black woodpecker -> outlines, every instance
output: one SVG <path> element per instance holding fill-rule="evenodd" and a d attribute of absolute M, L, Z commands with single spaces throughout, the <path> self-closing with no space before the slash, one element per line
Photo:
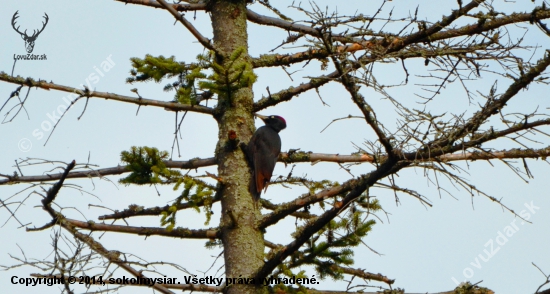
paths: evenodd
<path fill-rule="evenodd" d="M 286 121 L 282 117 L 273 115 L 269 116 L 264 116 L 256 114 L 254 115 L 263 120 L 265 125 L 257 129 L 253 135 L 248 145 L 248 157 L 252 169 L 251 194 L 258 200 L 263 189 L 266 190 L 276 164 L 281 148 L 281 140 L 278 133 L 282 130 L 286 128 Z"/>

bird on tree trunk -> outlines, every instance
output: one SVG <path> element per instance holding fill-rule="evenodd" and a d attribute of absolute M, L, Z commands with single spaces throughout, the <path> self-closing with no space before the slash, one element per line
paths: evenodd
<path fill-rule="evenodd" d="M 252 179 L 250 189 L 253 196 L 258 200 L 263 189 L 266 190 L 276 164 L 281 148 L 281 140 L 278 133 L 282 130 L 286 128 L 286 121 L 282 117 L 273 115 L 269 116 L 266 116 L 255 114 L 255 116 L 263 120 L 265 125 L 257 129 L 253 135 L 248 145 L 248 156 L 252 171 Z"/>

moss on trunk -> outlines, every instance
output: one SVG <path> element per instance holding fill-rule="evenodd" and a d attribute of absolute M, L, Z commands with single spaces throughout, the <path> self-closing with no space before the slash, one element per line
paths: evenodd
<path fill-rule="evenodd" d="M 217 117 L 219 128 L 219 140 L 216 149 L 216 154 L 218 161 L 218 173 L 223 182 L 222 199 L 222 239 L 224 247 L 225 273 L 227 278 L 252 278 L 256 270 L 264 264 L 264 246 L 263 233 L 257 229 L 257 219 L 261 216 L 248 189 L 251 177 L 245 156 L 242 151 L 229 142 L 229 134 L 236 135 L 236 140 L 243 142 L 248 142 L 254 131 L 254 121 L 252 113 L 253 95 L 251 85 L 236 91 L 225 97 L 219 97 L 217 113 Z M 221 64 L 227 63 L 228 57 L 238 48 L 248 48 L 248 41 L 246 17 L 246 4 L 244 0 L 237 1 L 225 0 L 213 0 L 210 6 L 210 10 L 214 36 L 214 46 L 218 52 L 217 61 Z M 235 284 L 225 289 L 225 293 L 243 294 L 248 293 L 266 293 L 267 289 L 250 284 Z M 240 57 L 247 62 L 251 62 L 247 52 Z"/>

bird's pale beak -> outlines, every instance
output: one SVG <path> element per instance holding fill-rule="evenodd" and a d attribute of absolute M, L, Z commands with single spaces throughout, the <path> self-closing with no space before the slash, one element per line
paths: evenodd
<path fill-rule="evenodd" d="M 263 120 L 269 119 L 267 118 L 269 117 L 258 114 L 254 114 L 255 116 Z"/>

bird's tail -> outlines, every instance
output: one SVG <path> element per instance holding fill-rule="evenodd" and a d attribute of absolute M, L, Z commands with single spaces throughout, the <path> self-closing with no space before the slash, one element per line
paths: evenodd
<path fill-rule="evenodd" d="M 254 177 L 254 172 L 252 172 L 252 176 L 251 178 L 249 190 L 253 198 L 256 202 L 258 201 L 260 197 L 261 191 L 258 191 L 256 184 L 255 175 Z"/>
<path fill-rule="evenodd" d="M 241 145 L 242 150 L 246 157 L 250 172 L 251 178 L 250 176 L 250 180 L 249 191 L 253 198 L 256 202 L 260 199 L 260 194 L 257 190 L 256 183 L 255 168 L 254 170 L 253 158 L 248 146 L 246 145 Z"/>

